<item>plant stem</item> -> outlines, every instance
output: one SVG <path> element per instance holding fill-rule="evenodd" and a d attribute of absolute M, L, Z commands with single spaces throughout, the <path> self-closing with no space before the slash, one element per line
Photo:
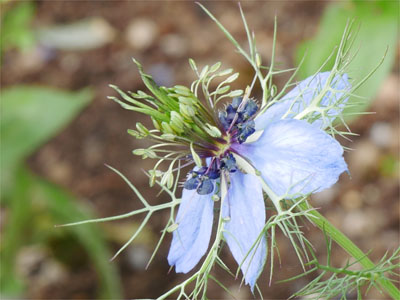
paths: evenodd
<path fill-rule="evenodd" d="M 311 206 L 305 202 L 301 202 L 298 207 L 302 210 L 307 212 L 315 217 L 312 221 L 350 255 L 356 259 L 364 268 L 369 269 L 373 269 L 375 266 L 373 262 L 348 238 L 334 226 L 324 217 L 317 211 L 315 209 L 310 211 Z M 400 292 L 398 289 L 391 281 L 384 277 L 380 277 L 375 280 L 380 286 L 384 290 L 395 300 L 400 299 Z"/>

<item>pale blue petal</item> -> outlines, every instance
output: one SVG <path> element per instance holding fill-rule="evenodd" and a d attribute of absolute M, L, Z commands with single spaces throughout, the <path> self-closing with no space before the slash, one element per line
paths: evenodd
<path fill-rule="evenodd" d="M 262 176 L 271 189 L 279 196 L 298 193 L 305 194 L 313 192 L 318 192 L 336 183 L 340 174 L 348 169 L 343 157 L 343 149 L 337 141 L 325 132 L 304 121 L 298 120 L 281 120 L 268 124 L 263 133 L 256 142 L 247 144 L 235 145 L 236 151 L 249 158 L 254 166 L 262 173 Z"/>
<path fill-rule="evenodd" d="M 253 291 L 256 281 L 263 269 L 266 257 L 266 242 L 264 234 L 257 244 L 256 243 L 265 225 L 265 208 L 262 190 L 259 180 L 256 176 L 242 173 L 238 171 L 230 174 L 230 185 L 227 197 L 224 202 L 223 209 L 223 216 L 230 216 L 230 221 L 226 222 L 224 227 L 225 231 L 224 236 L 235 260 L 240 266 L 247 285 L 248 283 Z"/>
<path fill-rule="evenodd" d="M 208 249 L 212 229 L 213 217 L 213 208 L 214 202 L 211 198 L 212 194 L 202 196 L 197 194 L 196 190 L 189 190 L 183 189 L 182 199 L 176 219 L 178 227 L 173 233 L 173 237 L 168 256 L 168 261 L 171 266 L 175 265 L 176 272 L 183 273 L 189 272 L 199 261 Z"/>
<path fill-rule="evenodd" d="M 266 110 L 265 113 L 256 118 L 256 130 L 262 130 L 271 122 L 281 119 L 288 111 L 290 108 L 291 112 L 285 117 L 289 120 L 306 108 L 314 98 L 314 97 L 320 93 L 330 75 L 330 72 L 324 72 L 309 77 L 301 82 L 281 99 Z M 342 76 L 336 75 L 331 84 L 332 89 L 336 90 L 336 93 L 327 92 L 321 101 L 320 106 L 323 107 L 334 105 L 335 106 L 327 111 L 327 120 L 318 119 L 313 122 L 314 126 L 321 128 L 326 128 L 342 111 L 349 97 L 342 99 L 345 93 L 351 89 L 347 74 L 343 74 Z"/>

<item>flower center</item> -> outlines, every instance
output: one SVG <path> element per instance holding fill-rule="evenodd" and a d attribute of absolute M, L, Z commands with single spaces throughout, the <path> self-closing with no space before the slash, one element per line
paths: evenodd
<path fill-rule="evenodd" d="M 215 144 L 217 148 L 217 150 L 212 151 L 213 156 L 217 158 L 221 158 L 224 157 L 229 150 L 232 144 L 232 138 L 230 134 L 228 133 L 226 133 L 222 138 L 224 142 L 222 143 L 218 143 L 218 142 Z"/>
<path fill-rule="evenodd" d="M 214 190 L 214 181 L 219 178 L 222 170 L 225 170 L 232 173 L 237 171 L 236 161 L 232 154 L 229 151 L 223 158 L 212 157 L 208 167 L 203 167 L 193 170 L 189 172 L 187 181 L 184 184 L 184 188 L 190 190 L 196 189 L 197 193 L 201 195 L 206 195 L 212 193 Z"/>
<path fill-rule="evenodd" d="M 215 185 L 214 181 L 218 179 L 222 170 L 224 170 L 232 173 L 237 171 L 236 160 L 230 152 L 232 144 L 245 142 L 248 137 L 255 132 L 255 124 L 253 119 L 258 107 L 254 100 L 248 99 L 244 101 L 242 97 L 236 97 L 224 110 L 219 112 L 218 117 L 221 126 L 225 132 L 222 137 L 222 141 L 215 143 L 216 150 L 211 151 L 212 156 L 207 159 L 212 159 L 207 163 L 208 167 L 202 167 L 196 170 L 189 172 L 187 181 L 184 184 L 184 188 L 190 190 L 196 189 L 197 193 L 201 195 L 206 195 L 212 193 Z"/>
<path fill-rule="evenodd" d="M 255 132 L 255 124 L 253 119 L 258 109 L 258 107 L 255 101 L 251 99 L 246 99 L 244 102 L 242 97 L 237 97 L 233 99 L 232 103 L 228 105 L 224 111 L 220 111 L 218 115 L 220 123 L 224 129 L 230 137 L 231 142 L 243 143 L 247 138 L 249 136 Z"/>

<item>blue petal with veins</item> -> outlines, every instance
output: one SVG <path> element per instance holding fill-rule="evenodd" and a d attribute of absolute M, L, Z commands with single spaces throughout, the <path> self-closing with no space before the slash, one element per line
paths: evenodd
<path fill-rule="evenodd" d="M 261 185 L 257 177 L 253 175 L 243 173 L 239 171 L 230 175 L 231 186 L 229 187 L 227 196 L 223 204 L 223 215 L 231 219 L 225 223 L 224 230 L 224 236 L 232 254 L 236 261 L 241 267 L 242 272 L 245 279 L 245 283 L 250 285 L 253 292 L 256 281 L 263 269 L 266 258 L 266 239 L 262 232 L 265 225 L 266 214 Z"/>
<path fill-rule="evenodd" d="M 208 248 L 211 235 L 213 219 L 213 210 L 214 202 L 211 198 L 212 194 L 201 196 L 194 190 L 183 189 L 182 199 L 176 219 L 178 227 L 173 233 L 172 241 L 168 256 L 168 261 L 171 266 L 175 265 L 176 272 L 183 273 L 187 273 L 197 264 Z"/>
<path fill-rule="evenodd" d="M 243 156 L 249 158 L 254 166 L 261 172 L 263 178 L 270 187 L 278 196 L 291 195 L 298 193 L 305 194 L 321 191 L 337 182 L 339 175 L 348 169 L 343 157 L 343 148 L 336 140 L 322 130 L 304 121 L 298 120 L 280 120 L 268 124 L 261 136 L 257 141 L 247 144 L 239 144 L 233 145 L 234 149 Z"/>
<path fill-rule="evenodd" d="M 262 114 L 255 119 L 256 122 L 255 129 L 260 130 L 264 129 L 268 123 L 279 120 L 290 110 L 290 111 L 285 118 L 290 119 L 301 112 L 310 105 L 311 101 L 320 93 L 326 84 L 331 72 L 324 72 L 309 77 L 301 82 L 281 99 L 270 107 Z M 320 119 L 314 121 L 313 125 L 319 128 L 326 128 L 341 112 L 345 106 L 349 97 L 343 98 L 344 95 L 350 91 L 351 87 L 347 74 L 343 74 L 342 76 L 337 75 L 332 81 L 330 86 L 331 90 L 326 93 L 321 100 L 319 107 L 324 107 L 333 106 L 332 108 L 328 109 L 324 120 Z"/>

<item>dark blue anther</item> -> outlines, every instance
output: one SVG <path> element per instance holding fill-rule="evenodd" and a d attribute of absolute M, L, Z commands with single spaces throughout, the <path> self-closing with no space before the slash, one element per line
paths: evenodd
<path fill-rule="evenodd" d="M 244 110 L 242 111 L 244 119 L 247 119 L 251 117 L 257 112 L 258 108 L 258 106 L 255 101 L 249 99 L 245 106 Z"/>
<path fill-rule="evenodd" d="M 213 182 L 209 179 L 204 179 L 201 183 L 197 190 L 197 193 L 201 195 L 206 195 L 212 193 L 214 188 Z"/>
<path fill-rule="evenodd" d="M 230 172 L 235 172 L 237 169 L 236 165 L 236 161 L 232 154 L 230 152 L 229 154 L 222 158 L 221 161 L 221 168 L 223 168 Z"/>
<path fill-rule="evenodd" d="M 220 120 L 221 124 L 225 130 L 231 129 L 231 133 L 233 133 L 233 136 L 238 137 L 239 143 L 243 143 L 248 136 L 254 133 L 254 122 L 251 122 L 245 125 L 256 113 L 258 109 L 258 106 L 254 100 L 248 99 L 243 109 L 238 112 L 238 109 L 243 100 L 243 97 L 236 97 L 232 99 L 232 103 L 226 106 L 225 111 L 220 111 L 218 115 Z M 232 126 L 232 123 L 235 118 L 235 122 Z"/>
<path fill-rule="evenodd" d="M 237 109 L 241 103 L 243 99 L 242 97 L 234 97 L 232 100 L 232 104 L 231 104 L 234 109 L 237 110 Z"/>
<path fill-rule="evenodd" d="M 235 115 L 237 108 L 234 108 L 232 104 L 229 104 L 226 108 L 226 110 L 228 117 L 233 117 Z"/>
<path fill-rule="evenodd" d="M 238 143 L 243 143 L 249 136 L 255 132 L 255 124 L 254 120 L 250 120 L 242 124 L 240 124 L 239 129 L 239 133 L 237 137 L 237 140 L 240 142 Z"/>
<path fill-rule="evenodd" d="M 234 109 L 232 105 L 228 105 L 226 109 L 227 115 L 227 117 L 226 117 L 229 124 L 230 125 L 235 117 L 236 113 L 236 109 Z"/>
<path fill-rule="evenodd" d="M 211 194 L 214 188 L 213 181 L 219 178 L 220 174 L 220 170 L 217 168 L 217 164 L 215 159 L 213 163 L 209 168 L 204 166 L 196 170 L 189 171 L 190 178 L 186 180 L 183 186 L 186 189 L 191 190 L 196 189 L 198 194 L 203 195 Z"/>
<path fill-rule="evenodd" d="M 188 190 L 192 190 L 197 188 L 198 186 L 199 188 L 200 182 L 200 178 L 198 177 L 193 177 L 189 179 L 184 183 L 184 188 Z"/>
<path fill-rule="evenodd" d="M 198 170 L 197 170 L 193 172 L 199 174 L 197 175 L 201 175 L 205 174 L 208 169 L 207 167 L 203 166 Z"/>
<path fill-rule="evenodd" d="M 239 112 L 236 120 L 235 125 L 242 123 L 244 120 L 244 116 L 242 112 Z"/>
<path fill-rule="evenodd" d="M 228 130 L 228 129 L 230 125 L 228 118 L 227 120 L 227 115 L 226 111 L 220 111 L 218 115 L 220 121 L 222 126 L 223 126 L 224 130 Z"/>
<path fill-rule="evenodd" d="M 211 179 L 216 179 L 220 177 L 220 171 L 217 169 L 212 169 L 205 175 L 209 176 L 207 177 Z"/>

